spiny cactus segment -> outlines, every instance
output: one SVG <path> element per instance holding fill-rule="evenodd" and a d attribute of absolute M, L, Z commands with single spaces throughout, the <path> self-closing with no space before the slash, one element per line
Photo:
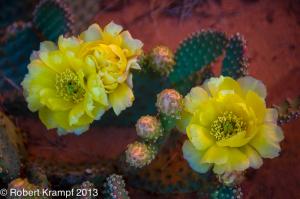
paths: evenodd
<path fill-rule="evenodd" d="M 243 198 L 243 194 L 241 189 L 242 188 L 237 186 L 233 187 L 221 185 L 211 193 L 209 198 L 212 199 L 241 199 Z"/>
<path fill-rule="evenodd" d="M 56 41 L 59 35 L 67 33 L 72 33 L 73 31 L 73 19 L 69 9 L 64 3 L 63 1 L 59 0 L 42 0 L 38 5 L 34 11 L 33 24 L 42 34 L 46 40 Z"/>
<path fill-rule="evenodd" d="M 221 70 L 222 75 L 226 76 L 230 76 L 236 79 L 242 76 L 245 76 L 247 72 L 247 61 L 245 55 L 245 41 L 243 37 L 238 33 L 237 33 L 230 38 L 228 44 L 226 48 L 226 52 L 225 57 L 223 61 L 222 72 Z"/>
<path fill-rule="evenodd" d="M 202 69 L 207 66 L 214 61 L 222 54 L 224 49 L 226 46 L 228 41 L 224 33 L 215 31 L 207 30 L 209 31 L 203 31 L 197 32 L 193 34 L 183 41 L 180 45 L 175 54 L 175 60 L 176 64 L 175 64 L 173 72 L 171 72 L 169 77 L 171 82 L 176 85 L 180 85 L 183 80 L 190 78 L 198 71 Z M 186 88 L 183 90 L 187 90 L 191 88 Z"/>
<path fill-rule="evenodd" d="M 299 96 L 292 99 L 288 99 L 283 102 L 279 105 L 274 105 L 273 107 L 277 109 L 278 113 L 278 124 L 281 125 L 289 122 L 300 117 L 300 96 Z"/>

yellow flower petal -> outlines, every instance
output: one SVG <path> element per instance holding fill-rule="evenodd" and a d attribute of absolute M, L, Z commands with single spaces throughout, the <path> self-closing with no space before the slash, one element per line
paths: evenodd
<path fill-rule="evenodd" d="M 229 148 L 228 155 L 228 162 L 230 170 L 228 171 L 242 171 L 248 168 L 249 168 L 250 162 L 249 164 L 249 160 L 246 155 L 237 148 Z"/>
<path fill-rule="evenodd" d="M 125 48 L 129 49 L 132 53 L 127 56 L 132 56 L 132 54 L 134 54 L 143 47 L 143 43 L 139 40 L 137 39 L 133 39 L 131 35 L 128 31 L 124 31 L 121 33 L 122 39 L 123 37 L 123 42 L 122 46 Z"/>
<path fill-rule="evenodd" d="M 200 87 L 193 87 L 190 92 L 185 96 L 184 100 L 184 104 L 185 110 L 191 113 L 192 113 L 197 109 L 199 108 L 202 102 L 208 99 L 208 95 L 206 91 L 202 88 Z"/>
<path fill-rule="evenodd" d="M 69 125 L 71 126 L 77 123 L 78 122 L 80 117 L 83 116 L 85 110 L 84 103 L 85 102 L 80 102 L 82 103 L 79 103 L 73 107 L 69 114 Z"/>
<path fill-rule="evenodd" d="M 94 41 L 101 39 L 101 29 L 99 25 L 97 24 L 92 24 L 87 30 L 81 33 L 80 38 L 87 42 Z"/>
<path fill-rule="evenodd" d="M 59 51 L 51 51 L 49 52 L 41 52 L 40 55 L 41 60 L 46 64 L 49 68 L 58 73 L 63 72 L 69 65 L 66 59 L 65 60 L 63 54 Z"/>
<path fill-rule="evenodd" d="M 217 144 L 219 146 L 224 147 L 228 146 L 229 147 L 239 147 L 244 145 L 248 143 L 250 139 L 246 137 L 246 131 L 241 131 L 243 132 L 240 132 L 236 134 L 229 138 L 218 141 Z"/>
<path fill-rule="evenodd" d="M 49 108 L 44 107 L 39 110 L 39 117 L 40 119 L 45 125 L 47 129 L 51 129 L 56 127 L 57 125 L 53 118 L 53 114 L 52 114 L 53 112 L 48 109 Z"/>
<path fill-rule="evenodd" d="M 80 45 L 80 40 L 75 37 L 64 38 L 63 36 L 60 36 L 58 40 L 58 46 L 60 50 L 64 52 L 69 51 L 71 51 L 75 53 L 79 51 Z"/>
<path fill-rule="evenodd" d="M 249 107 L 251 107 L 255 114 L 257 119 L 258 119 L 258 122 L 263 122 L 265 118 L 266 114 L 266 106 L 265 101 L 254 92 L 253 91 L 249 91 L 246 96 L 246 102 Z"/>
<path fill-rule="evenodd" d="M 213 101 L 210 100 L 202 104 L 202 110 L 201 108 L 199 112 L 196 112 L 195 116 L 195 120 L 192 120 L 193 124 L 195 122 L 200 122 L 201 125 L 205 127 L 210 128 L 212 121 L 214 121 L 218 114 L 218 109 L 215 105 Z"/>
<path fill-rule="evenodd" d="M 117 24 L 112 21 L 110 23 L 105 26 L 104 31 L 104 32 L 108 33 L 113 36 L 115 36 L 119 34 L 122 30 L 123 29 L 122 26 Z"/>
<path fill-rule="evenodd" d="M 203 151 L 200 151 L 195 148 L 190 141 L 185 141 L 182 147 L 183 155 L 183 156 L 188 162 L 192 169 L 200 173 L 204 173 L 208 171 L 211 166 L 211 164 L 201 163 L 201 159 L 203 154 Z"/>
<path fill-rule="evenodd" d="M 259 153 L 262 157 L 267 158 L 273 158 L 278 156 L 280 151 L 280 147 L 279 142 L 283 140 L 283 134 L 281 128 L 273 124 L 266 124 L 262 125 L 259 131 L 256 135 L 251 141 L 250 143 Z"/>
<path fill-rule="evenodd" d="M 50 41 L 45 41 L 40 43 L 40 47 L 39 51 L 42 52 L 54 51 L 58 49 L 57 48 L 56 44 Z"/>
<path fill-rule="evenodd" d="M 204 150 L 213 145 L 215 141 L 213 137 L 209 134 L 208 129 L 205 128 L 198 125 L 189 125 L 187 128 L 187 134 L 191 143 L 195 146 L 197 150 Z"/>
<path fill-rule="evenodd" d="M 70 102 L 68 102 L 64 100 L 61 98 L 57 97 L 57 94 L 55 90 L 51 89 L 50 89 L 44 88 L 46 89 L 42 89 L 39 94 L 40 94 L 40 100 L 41 104 L 45 105 L 46 106 L 51 110 L 56 111 L 63 111 L 68 110 L 74 105 Z"/>
<path fill-rule="evenodd" d="M 182 111 L 181 115 L 181 119 L 177 120 L 177 124 L 176 122 L 177 128 L 181 131 L 179 132 L 186 133 L 186 129 L 189 124 L 191 120 L 192 116 L 191 114 L 185 111 Z"/>
<path fill-rule="evenodd" d="M 122 111 L 131 106 L 134 99 L 134 96 L 131 89 L 129 88 L 127 84 L 123 83 L 124 84 L 120 84 L 118 88 L 113 92 L 109 94 L 109 101 L 111 104 L 116 115 L 119 115 L 121 112 Z"/>
<path fill-rule="evenodd" d="M 214 145 L 209 148 L 208 149 L 204 154 L 201 161 L 203 163 L 208 163 L 223 164 L 227 162 L 228 158 L 228 148 L 226 147 L 220 147 L 216 145 Z"/>
<path fill-rule="evenodd" d="M 94 100 L 105 106 L 109 105 L 108 104 L 108 98 L 106 94 L 105 90 L 99 76 L 96 74 L 92 74 L 94 75 L 89 76 L 87 84 L 87 86 L 89 90 L 92 95 Z"/>
<path fill-rule="evenodd" d="M 260 168 L 263 163 L 262 159 L 258 153 L 250 146 L 247 145 L 243 147 L 242 146 L 241 150 L 246 156 L 247 154 L 248 160 L 249 158 L 250 167 L 255 168 L 253 169 L 257 169 Z"/>
<path fill-rule="evenodd" d="M 248 91 L 252 91 L 256 93 L 261 97 L 264 99 L 266 98 L 267 94 L 265 85 L 259 80 L 256 79 L 250 76 L 245 76 L 247 77 L 242 77 L 237 80 L 241 87 L 243 91 L 244 95 L 246 95 Z"/>
<path fill-rule="evenodd" d="M 218 93 L 219 92 L 223 90 L 225 91 L 226 90 L 235 92 L 237 94 L 241 94 L 241 89 L 239 84 L 233 79 L 229 77 L 225 77 L 221 76 L 218 78 L 211 78 L 205 82 L 204 83 L 203 88 L 204 88 L 208 91 L 209 91 L 212 96 L 216 96 Z"/>
<path fill-rule="evenodd" d="M 278 113 L 276 109 L 272 108 L 268 108 L 266 112 L 265 122 L 269 122 L 272 123 L 277 124 L 278 117 Z"/>

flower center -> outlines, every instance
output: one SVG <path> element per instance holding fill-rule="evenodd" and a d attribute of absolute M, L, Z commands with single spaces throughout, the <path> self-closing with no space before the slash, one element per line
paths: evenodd
<path fill-rule="evenodd" d="M 246 124 L 243 120 L 243 119 L 237 116 L 230 111 L 225 111 L 213 121 L 211 125 L 210 134 L 214 136 L 218 141 L 221 140 L 229 138 L 240 132 L 245 130 L 246 128 Z"/>
<path fill-rule="evenodd" d="M 69 69 L 67 69 L 67 70 L 61 73 L 56 75 L 56 90 L 59 96 L 64 98 L 67 101 L 77 103 L 83 100 L 85 94 L 85 90 L 77 74 L 72 71 Z"/>

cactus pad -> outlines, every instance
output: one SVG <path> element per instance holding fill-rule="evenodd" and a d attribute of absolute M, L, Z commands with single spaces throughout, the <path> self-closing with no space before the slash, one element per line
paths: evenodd
<path fill-rule="evenodd" d="M 209 31 L 203 31 L 195 33 L 191 36 L 184 40 L 180 45 L 175 54 L 175 60 L 176 64 L 175 64 L 173 72 L 171 72 L 169 77 L 171 82 L 177 85 L 183 84 L 182 80 L 188 79 L 194 74 L 210 64 L 218 58 L 222 54 L 225 47 L 227 43 L 227 39 L 224 33 L 215 31 Z M 188 85 L 184 91 L 190 90 L 190 85 Z"/>
<path fill-rule="evenodd" d="M 4 37 L 5 39 L 0 42 L 0 75 L 2 76 L 0 84 L 0 88 L 8 90 L 7 89 L 11 88 L 11 84 L 19 85 L 22 80 L 27 72 L 27 65 L 29 62 L 29 58 L 32 51 L 37 49 L 39 45 L 39 41 L 37 36 L 29 24 L 22 23 L 24 25 L 20 24 L 16 25 L 15 28 L 8 28 L 6 33 Z"/>
<path fill-rule="evenodd" d="M 231 77 L 236 79 L 242 76 L 246 75 L 247 66 L 247 62 L 245 56 L 245 40 L 237 33 L 230 38 L 228 44 L 226 48 L 226 53 L 225 57 L 223 61 L 222 71 L 222 75 L 227 76 L 231 76 Z"/>
<path fill-rule="evenodd" d="M 71 14 L 68 9 L 63 2 L 64 1 L 56 0 L 42 0 L 36 8 L 34 12 L 33 23 L 33 24 L 37 30 L 38 29 L 42 34 L 46 40 L 56 41 L 59 35 L 67 33 L 72 33 L 73 31 L 72 27 L 73 21 Z"/>

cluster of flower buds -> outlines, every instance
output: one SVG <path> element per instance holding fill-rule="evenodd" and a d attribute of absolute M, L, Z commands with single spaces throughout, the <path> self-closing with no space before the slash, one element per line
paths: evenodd
<path fill-rule="evenodd" d="M 143 139 L 151 141 L 156 141 L 162 134 L 163 130 L 160 122 L 156 117 L 152 116 L 143 116 L 137 121 L 136 126 L 137 135 Z"/>
<path fill-rule="evenodd" d="M 157 95 L 157 99 L 156 106 L 158 110 L 158 112 L 163 114 L 167 116 L 176 117 L 176 118 L 180 117 L 180 114 L 183 108 L 183 99 L 182 95 L 177 92 L 176 90 L 172 89 L 166 89 Z"/>
<path fill-rule="evenodd" d="M 155 158 L 156 150 L 150 145 L 136 141 L 133 143 L 129 144 L 125 153 L 126 155 L 126 162 L 131 166 L 137 168 L 141 168 L 151 163 L 151 161 Z"/>

